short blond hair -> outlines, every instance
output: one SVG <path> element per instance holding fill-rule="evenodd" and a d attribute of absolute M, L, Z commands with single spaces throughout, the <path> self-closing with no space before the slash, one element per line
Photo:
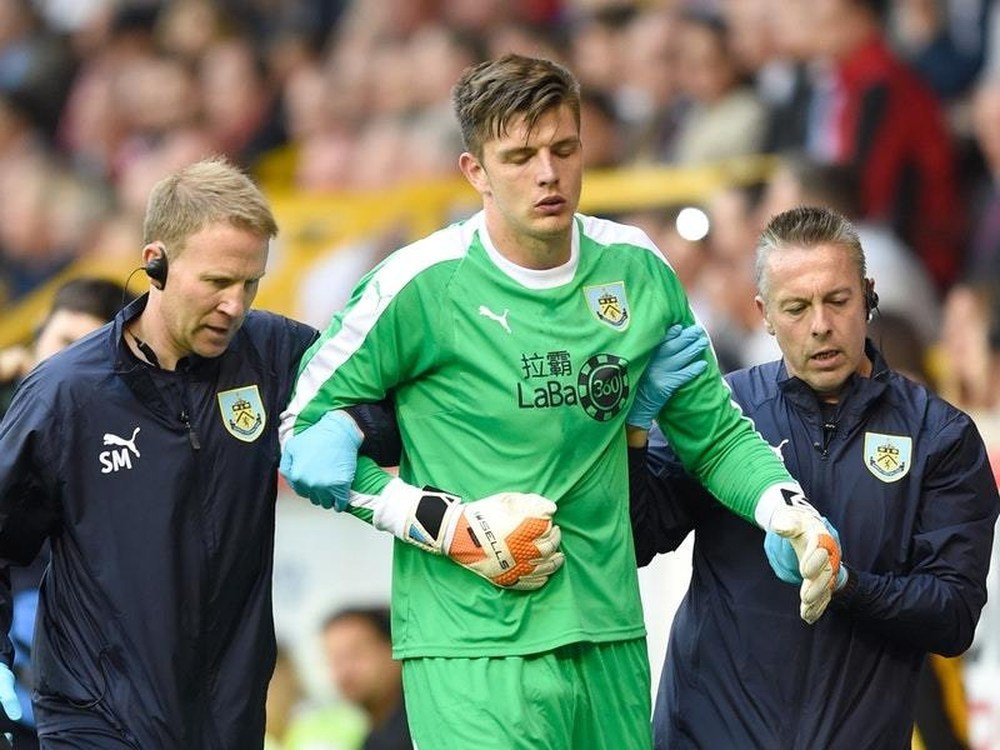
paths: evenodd
<path fill-rule="evenodd" d="M 187 239 L 210 223 L 227 223 L 266 239 L 274 237 L 279 231 L 267 199 L 249 176 L 223 156 L 214 156 L 191 164 L 165 177 L 156 184 L 150 194 L 143 226 L 143 240 L 145 244 L 156 241 L 163 242 L 170 255 L 175 255 L 182 250 Z"/>

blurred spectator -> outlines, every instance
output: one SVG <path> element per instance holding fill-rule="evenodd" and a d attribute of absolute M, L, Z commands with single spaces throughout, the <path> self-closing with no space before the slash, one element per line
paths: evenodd
<path fill-rule="evenodd" d="M 755 81 L 760 97 L 770 110 L 763 150 L 769 153 L 805 148 L 810 141 L 810 119 L 815 88 L 824 86 L 832 77 L 824 61 L 811 59 L 811 4 L 798 0 L 745 0 L 761 6 L 759 13 L 766 16 L 770 44 L 761 50 L 771 52 L 764 60 L 757 63 Z M 742 0 L 733 0 L 724 7 L 739 5 Z"/>
<path fill-rule="evenodd" d="M 981 82 L 974 96 L 973 121 L 977 144 L 987 168 L 988 183 L 980 188 L 973 234 L 966 268 L 960 283 L 951 288 L 946 296 L 942 341 L 942 394 L 948 399 L 966 409 L 992 410 L 1000 406 L 1000 77 L 991 76 Z"/>
<path fill-rule="evenodd" d="M 358 281 L 393 250 L 405 242 L 404 233 L 394 227 L 341 244 L 326 253 L 302 275 L 296 290 L 297 308 L 297 318 L 318 328 L 327 325 L 333 315 L 345 307 Z"/>
<path fill-rule="evenodd" d="M 862 213 L 866 216 L 889 221 L 902 239 L 916 251 L 940 290 L 946 288 L 955 278 L 960 268 L 963 224 L 952 139 L 940 103 L 928 86 L 893 54 L 882 27 L 887 0 L 808 0 L 811 60 L 831 65 L 830 88 L 813 88 L 812 135 L 827 144 L 835 161 L 852 165 L 859 175 Z"/>
<path fill-rule="evenodd" d="M 157 15 L 153 29 L 156 42 L 164 52 L 194 65 L 205 55 L 214 41 L 223 35 L 226 21 L 218 4 L 209 0 L 175 0 L 163 5 L 162 9 Z"/>
<path fill-rule="evenodd" d="M 621 77 L 620 61 L 623 54 L 623 33 L 636 12 L 636 8 L 626 5 L 611 5 L 607 7 L 576 13 L 571 20 L 568 41 L 568 64 L 580 82 L 582 88 L 613 93 L 618 87 Z M 632 119 L 627 112 L 621 115 L 627 120 Z"/>
<path fill-rule="evenodd" d="M 993 0 L 892 0 L 889 28 L 893 44 L 944 101 L 953 100 L 967 92 L 982 67 L 987 46 L 988 16 Z"/>
<path fill-rule="evenodd" d="M 692 309 L 697 317 L 702 320 L 710 319 L 711 313 L 704 295 L 704 284 L 703 275 L 710 267 L 708 240 L 704 237 L 685 237 L 678 228 L 678 220 L 682 209 L 701 210 L 690 207 L 673 206 L 662 210 L 651 210 L 628 213 L 620 219 L 625 223 L 632 224 L 641 228 L 664 254 L 687 293 Z"/>
<path fill-rule="evenodd" d="M 127 126 L 120 114 L 118 103 L 120 75 L 154 56 L 155 8 L 125 5 L 118 8 L 106 18 L 98 16 L 92 25 L 83 26 L 72 38 L 82 62 L 69 90 L 57 131 L 57 145 L 65 152 L 76 169 L 109 180 L 114 176 L 114 165 L 120 145 L 127 134 Z M 160 103 L 154 101 L 152 106 L 158 108 Z"/>
<path fill-rule="evenodd" d="M 737 63 L 742 75 L 748 78 L 755 78 L 763 68 L 776 59 L 777 53 L 775 30 L 775 20 L 771 16 L 770 0 L 720 0 L 719 10 L 729 29 L 730 39 L 730 48 L 733 58 Z"/>
<path fill-rule="evenodd" d="M 450 98 L 452 87 L 464 69 L 485 59 L 485 48 L 479 35 L 470 31 L 456 31 L 442 22 L 427 25 L 414 35 L 407 45 L 408 62 L 407 67 L 414 96 L 412 111 L 406 115 L 408 129 L 420 139 L 416 142 L 427 144 L 424 150 L 431 158 L 424 161 L 425 167 L 421 172 L 430 176 L 453 173 L 455 160 L 462 149 L 460 130 L 451 109 Z"/>
<path fill-rule="evenodd" d="M 440 5 L 441 20 L 451 27 L 464 32 L 473 32 L 508 22 L 520 14 L 519 5 L 526 5 L 530 3 L 505 0 L 441 0 Z"/>
<path fill-rule="evenodd" d="M 42 156 L 7 161 L 0 170 L 0 300 L 13 301 L 21 298 L 55 275 L 77 256 L 109 209 L 106 192 L 99 186 L 84 182 L 75 174 L 56 165 L 52 159 Z"/>
<path fill-rule="evenodd" d="M 583 144 L 584 169 L 609 168 L 617 166 L 621 163 L 623 150 L 621 134 L 621 124 L 618 120 L 613 102 L 610 98 L 601 92 L 587 90 L 581 92 L 580 112 L 581 124 L 581 140 Z"/>
<path fill-rule="evenodd" d="M 121 262 L 121 268 L 134 263 L 135 249 L 142 246 L 142 217 L 130 214 L 119 208 L 113 211 L 103 218 L 95 228 L 92 239 L 83 249 L 81 258 L 96 259 L 100 261 Z"/>
<path fill-rule="evenodd" d="M 268 686 L 266 705 L 266 721 L 264 750 L 359 750 L 366 730 L 364 717 L 350 707 L 339 703 L 331 705 L 320 711 L 310 709 L 306 701 L 303 688 L 290 652 L 279 644 L 274 672 Z"/>
<path fill-rule="evenodd" d="M 950 290 L 945 300 L 941 339 L 942 360 L 939 378 L 941 396 L 965 410 L 974 411 L 992 411 L 1000 405 L 1000 308 L 1000 291 L 995 284 L 981 279 L 957 285 Z"/>
<path fill-rule="evenodd" d="M 264 185 L 273 190 L 294 187 L 305 192 L 340 189 L 349 185 L 358 127 L 354 114 L 349 108 L 344 68 L 336 75 L 318 66 L 302 66 L 289 76 L 283 91 L 283 107 L 291 143 L 266 155 L 256 164 Z"/>
<path fill-rule="evenodd" d="M 1000 280 L 996 275 L 968 279 L 952 288 L 945 299 L 937 373 L 942 397 L 968 411 L 976 423 L 988 448 L 994 475 L 1000 482 Z M 1000 532 L 994 537 L 992 563 L 987 581 L 988 598 L 971 647 L 964 661 L 964 687 L 968 701 L 970 745 L 975 748 L 995 748 L 1000 740 L 1000 699 L 996 687 L 1000 682 L 1000 547 Z"/>
<path fill-rule="evenodd" d="M 13 391 L 23 376 L 38 363 L 92 331 L 110 321 L 122 306 L 133 299 L 119 283 L 101 278 L 82 277 L 68 280 L 56 290 L 45 319 L 40 323 L 31 344 L 27 346 L 15 346 L 0 352 L 0 416 L 5 412 Z"/>
<path fill-rule="evenodd" d="M 361 747 L 364 750 L 407 750 L 413 746 L 407 724 L 403 696 L 401 663 L 393 659 L 389 609 L 382 607 L 344 609 L 327 619 L 323 626 L 323 641 L 332 679 L 342 697 L 362 710 L 368 719 L 369 731 Z"/>
<path fill-rule="evenodd" d="M 74 61 L 62 37 L 47 28 L 29 0 L 0 0 L 0 91 L 21 93 L 30 104 L 39 124 L 49 138 L 54 132 L 74 70 Z"/>
<path fill-rule="evenodd" d="M 246 168 L 251 167 L 263 153 L 284 143 L 287 137 L 280 113 L 280 100 L 275 90 L 264 58 L 256 51 L 251 38 L 235 35 L 211 41 L 199 59 L 198 72 L 202 110 L 206 127 L 218 149 Z"/>
<path fill-rule="evenodd" d="M 966 261 L 965 277 L 971 279 L 987 277 L 1000 278 L 1000 72 L 982 79 L 977 87 L 973 98 L 972 121 L 976 145 L 984 163 L 986 173 L 984 183 L 975 187 L 973 227 L 968 257 Z"/>
<path fill-rule="evenodd" d="M 767 332 L 755 303 L 756 285 L 754 262 L 756 246 L 755 239 L 760 233 L 762 185 L 753 184 L 744 186 L 730 186 L 717 191 L 710 199 L 706 207 L 710 222 L 708 241 L 710 252 L 709 266 L 703 274 L 701 287 L 708 302 L 708 312 L 703 323 L 711 337 L 722 371 L 726 372 L 779 358 L 781 354 L 774 337 Z"/>
<path fill-rule="evenodd" d="M 677 33 L 678 47 L 678 79 L 681 92 L 690 100 L 690 106 L 681 119 L 673 151 L 673 161 L 682 164 L 697 164 L 761 151 L 764 141 L 767 123 L 767 111 L 752 88 L 743 81 L 740 66 L 731 49 L 729 29 L 722 17 L 712 14 L 689 12 L 682 15 Z"/>
<path fill-rule="evenodd" d="M 613 89 L 613 100 L 625 131 L 624 160 L 630 163 L 666 162 L 670 157 L 683 109 L 678 90 L 677 71 L 678 22 L 674 10 L 653 6 L 644 9 L 632 18 L 623 29 L 620 42 L 620 67 L 617 81 Z"/>
<path fill-rule="evenodd" d="M 514 21 L 510 21 L 491 28 L 489 34 L 484 35 L 483 42 L 486 47 L 485 57 L 493 58 L 512 53 L 541 57 L 565 62 L 565 39 L 563 34 L 552 34 L 547 27 Z"/>
<path fill-rule="evenodd" d="M 303 711 L 286 723 L 282 744 L 273 746 L 274 750 L 411 750 L 412 744 L 407 724 L 402 689 L 401 664 L 392 659 L 389 610 L 384 607 L 350 607 L 335 612 L 323 622 L 320 635 L 332 686 L 338 697 L 337 701 L 321 708 Z M 271 698 L 269 690 L 268 722 L 271 722 Z"/>
<path fill-rule="evenodd" d="M 0 156 L 6 164 L 10 160 L 27 156 L 40 154 L 44 147 L 31 104 L 21 92 L 0 90 Z"/>
<path fill-rule="evenodd" d="M 897 312 L 883 310 L 880 295 L 879 304 L 868 326 L 868 335 L 875 343 L 890 367 L 904 376 L 929 388 L 934 389 L 935 385 L 928 371 L 928 345 L 910 319 Z"/>
<path fill-rule="evenodd" d="M 284 750 L 287 734 L 296 712 L 301 706 L 304 699 L 304 692 L 290 654 L 283 644 L 277 644 L 274 670 L 268 685 L 266 699 L 266 712 L 264 750 Z"/>
<path fill-rule="evenodd" d="M 111 102 L 122 136 L 111 156 L 112 173 L 116 178 L 128 169 L 133 159 L 157 150 L 171 132 L 181 128 L 193 127 L 204 114 L 200 82 L 194 71 L 181 59 L 163 54 L 154 54 L 133 60 L 129 66 L 117 72 L 112 83 Z"/>

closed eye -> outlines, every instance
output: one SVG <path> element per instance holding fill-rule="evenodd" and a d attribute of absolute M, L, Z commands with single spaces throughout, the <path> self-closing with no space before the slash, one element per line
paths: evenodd
<path fill-rule="evenodd" d="M 509 163 L 517 165 L 522 165 L 528 162 L 532 156 L 532 152 L 525 150 L 513 151 L 507 155 L 506 160 Z"/>

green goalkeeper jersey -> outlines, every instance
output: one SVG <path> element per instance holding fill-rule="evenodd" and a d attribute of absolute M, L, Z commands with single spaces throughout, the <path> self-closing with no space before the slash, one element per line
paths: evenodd
<path fill-rule="evenodd" d="M 512 265 L 491 245 L 481 213 L 395 252 L 362 280 L 348 304 L 304 357 L 295 392 L 283 419 L 282 434 L 307 428 L 331 409 L 393 395 L 404 448 L 399 477 L 413 485 L 438 487 L 472 501 L 502 491 L 535 492 L 555 501 L 566 564 L 538 591 L 501 590 L 450 560 L 396 540 L 392 589 L 393 637 L 396 657 L 526 655 L 575 642 L 631 639 L 645 634 L 629 518 L 625 420 L 640 376 L 670 324 L 692 324 L 693 316 L 676 275 L 645 234 L 636 228 L 577 214 L 570 261 L 559 268 L 532 271 Z M 671 397 L 659 420 L 680 458 L 729 508 L 749 519 L 764 489 L 790 479 L 782 464 L 733 402 L 710 352 L 709 368 Z M 348 510 L 371 523 L 387 474 L 361 459 Z"/>

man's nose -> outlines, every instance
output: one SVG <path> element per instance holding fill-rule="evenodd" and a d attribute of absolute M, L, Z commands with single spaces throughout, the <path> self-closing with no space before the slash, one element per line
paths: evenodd
<path fill-rule="evenodd" d="M 539 185 L 550 185 L 558 182 L 558 170 L 556 164 L 556 160 L 550 152 L 543 150 L 537 154 L 537 162 L 538 166 L 537 179 Z"/>
<path fill-rule="evenodd" d="M 217 308 L 230 318 L 239 319 L 245 314 L 248 304 L 242 285 L 235 285 L 225 291 L 220 300 Z"/>

